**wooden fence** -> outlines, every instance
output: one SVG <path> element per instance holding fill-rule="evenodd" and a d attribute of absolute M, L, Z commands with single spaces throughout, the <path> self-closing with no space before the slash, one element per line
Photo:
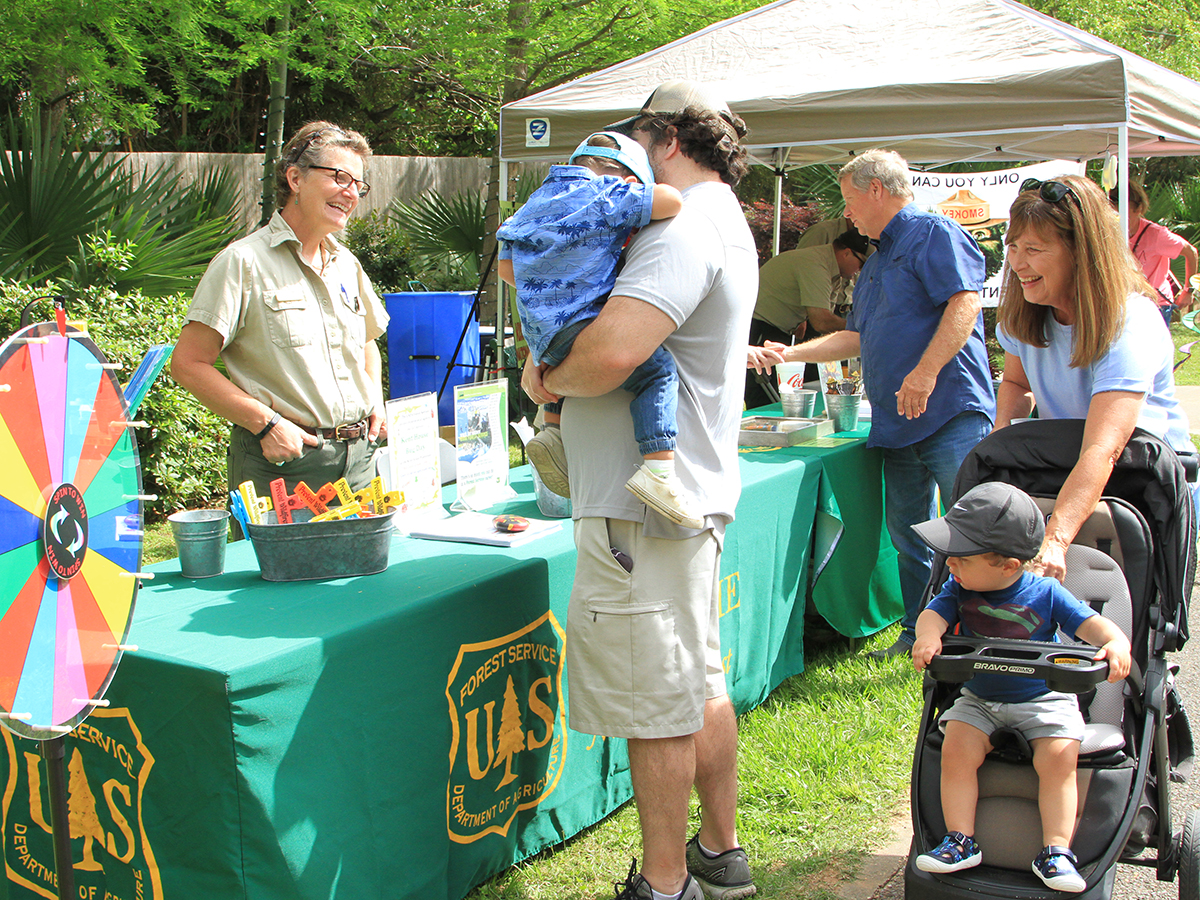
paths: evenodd
<path fill-rule="evenodd" d="M 374 156 L 368 161 L 365 177 L 372 187 L 370 194 L 360 202 L 356 216 L 385 210 L 392 201 L 410 202 L 431 191 L 450 196 L 466 191 L 485 191 L 489 160 L 476 158 Z M 247 233 L 257 227 L 261 210 L 263 154 L 167 153 L 131 153 L 123 164 L 137 173 L 145 172 L 155 174 L 165 169 L 179 173 L 184 184 L 203 179 L 214 170 L 224 169 L 232 172 L 240 188 L 244 226 Z"/>

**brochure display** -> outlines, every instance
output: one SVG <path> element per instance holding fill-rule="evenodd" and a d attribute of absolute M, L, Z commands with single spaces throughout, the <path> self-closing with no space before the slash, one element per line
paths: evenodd
<path fill-rule="evenodd" d="M 457 457 L 457 498 L 453 506 L 454 510 L 482 510 L 502 501 L 512 499 L 515 495 L 509 486 L 508 431 L 508 383 L 504 379 L 454 387 Z"/>
<path fill-rule="evenodd" d="M 423 522 L 413 527 L 409 533 L 411 537 L 418 538 L 480 544 L 489 546 L 508 547 L 518 546 L 561 529 L 561 521 L 529 519 L 526 531 L 505 532 L 498 529 L 492 515 L 475 512 L 463 512 L 448 518 Z"/>
<path fill-rule="evenodd" d="M 440 461 L 438 443 L 438 414 L 436 394 L 429 392 L 387 401 L 385 408 L 388 424 L 391 489 L 402 493 L 404 500 L 403 508 L 396 516 L 397 527 L 406 531 L 405 522 L 426 516 L 441 517 L 446 514 L 442 503 Z"/>

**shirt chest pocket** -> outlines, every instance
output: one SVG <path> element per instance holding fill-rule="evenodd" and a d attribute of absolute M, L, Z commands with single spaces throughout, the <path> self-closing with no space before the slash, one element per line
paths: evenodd
<path fill-rule="evenodd" d="M 312 301 L 300 287 L 290 287 L 264 293 L 265 319 L 267 333 L 274 344 L 281 347 L 301 347 L 312 343 L 314 334 L 320 326 L 319 317 Z"/>
<path fill-rule="evenodd" d="M 886 318 L 903 318 L 911 315 L 914 297 L 918 295 L 921 289 L 920 283 L 907 259 L 902 256 L 890 261 L 880 272 L 881 286 L 878 309 L 879 316 Z"/>

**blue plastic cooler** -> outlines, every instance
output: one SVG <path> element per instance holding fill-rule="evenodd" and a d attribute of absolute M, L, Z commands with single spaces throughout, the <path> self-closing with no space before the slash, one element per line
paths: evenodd
<path fill-rule="evenodd" d="M 442 384 L 465 324 L 470 320 L 461 348 L 438 406 L 440 425 L 454 425 L 454 386 L 474 382 L 480 358 L 479 322 L 471 314 L 475 293 L 465 292 L 415 292 L 387 293 L 382 296 L 390 319 L 387 331 L 390 394 L 392 398 L 430 391 L 436 393 Z"/>

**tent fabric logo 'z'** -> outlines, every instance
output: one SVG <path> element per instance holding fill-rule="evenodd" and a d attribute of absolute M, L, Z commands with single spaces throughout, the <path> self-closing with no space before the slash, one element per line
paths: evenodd
<path fill-rule="evenodd" d="M 489 834 L 507 835 L 519 812 L 538 806 L 554 790 L 562 773 L 566 750 L 565 706 L 562 687 L 565 659 L 565 633 L 551 611 L 515 632 L 493 640 L 462 645 L 446 682 L 452 733 L 447 790 L 447 826 L 449 838 L 456 843 L 471 843 Z"/>
<path fill-rule="evenodd" d="M 75 882 L 81 897 L 110 900 L 163 900 L 161 875 L 143 823 L 142 798 L 154 760 L 127 708 L 96 709 L 66 739 L 68 814 Z M 8 730 L 1 730 L 8 761 L 8 775 L 2 802 L 5 870 L 11 897 L 25 896 L 12 890 L 17 884 L 35 896 L 53 900 L 58 898 L 46 771 L 43 758 L 30 742 L 17 742 Z"/>

